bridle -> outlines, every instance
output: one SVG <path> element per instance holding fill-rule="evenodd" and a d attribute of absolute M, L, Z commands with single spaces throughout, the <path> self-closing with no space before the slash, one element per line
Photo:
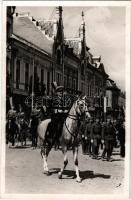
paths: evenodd
<path fill-rule="evenodd" d="M 80 114 L 78 114 L 78 112 L 76 111 L 76 108 L 74 107 L 75 110 L 77 114 L 77 115 L 68 114 L 68 115 L 66 119 L 69 118 L 74 120 L 77 120 L 78 121 L 78 120 L 81 121 L 82 116 Z M 67 130 L 71 134 L 71 136 L 73 136 L 75 138 L 77 137 L 78 134 L 78 131 L 77 131 L 77 134 L 74 135 L 68 128 L 66 123 L 66 120 L 65 120 L 65 123 L 64 123 Z M 72 117 L 75 117 L 75 118 L 72 118 Z M 78 116 L 77 116 L 78 115 Z"/>

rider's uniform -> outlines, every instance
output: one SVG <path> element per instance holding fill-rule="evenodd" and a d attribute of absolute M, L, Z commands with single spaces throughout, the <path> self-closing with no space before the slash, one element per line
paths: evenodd
<path fill-rule="evenodd" d="M 63 101 L 64 101 L 64 90 L 62 86 L 58 86 L 55 91 L 55 93 L 52 98 L 52 102 L 51 115 L 51 122 L 48 128 L 48 129 L 50 133 L 51 138 L 53 138 L 57 140 L 61 134 L 62 130 L 63 124 L 67 116 L 69 110 L 66 106 L 65 108 Z"/>

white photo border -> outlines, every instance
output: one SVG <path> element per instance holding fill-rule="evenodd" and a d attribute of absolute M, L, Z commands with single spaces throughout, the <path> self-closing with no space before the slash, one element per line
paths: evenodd
<path fill-rule="evenodd" d="M 0 88 L 0 94 L 1 96 L 0 101 L 1 123 L 1 133 L 0 137 L 1 141 L 1 147 L 0 151 L 1 159 L 1 163 L 0 161 L 1 166 L 0 170 L 1 176 L 1 198 L 6 199 L 53 199 L 51 200 L 60 199 L 72 199 L 70 200 L 76 199 L 74 200 L 81 199 L 91 199 L 96 200 L 96 198 L 101 200 L 110 199 L 115 200 L 119 199 L 120 200 L 129 199 L 129 175 L 131 175 L 130 170 L 130 157 L 131 159 L 130 152 L 130 97 L 130 22 L 131 24 L 130 17 L 130 10 L 131 12 L 130 6 L 130 2 L 126 1 L 3 1 L 1 5 L 2 21 L 2 33 L 1 42 L 2 46 L 1 57 L 1 62 L 2 60 L 0 71 L 0 81 L 1 79 Z M 6 84 L 5 76 L 6 74 L 6 32 L 5 34 L 6 26 L 6 6 L 31 6 L 46 6 L 50 7 L 59 6 L 81 6 L 79 7 L 86 6 L 100 6 L 126 7 L 126 71 L 125 75 L 126 85 L 126 137 L 126 148 L 125 171 L 125 193 L 118 195 L 113 194 L 111 195 L 94 195 L 76 194 L 78 195 L 72 194 L 17 194 L 6 194 L 5 191 L 5 159 L 6 155 L 5 150 L 5 123 L 6 119 L 5 112 L 6 104 L 5 106 L 6 98 L 6 90 L 5 92 Z"/>

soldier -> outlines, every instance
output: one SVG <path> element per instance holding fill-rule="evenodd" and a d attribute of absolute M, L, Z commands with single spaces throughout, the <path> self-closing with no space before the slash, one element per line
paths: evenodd
<path fill-rule="evenodd" d="M 28 124 L 26 120 L 25 121 L 25 116 L 24 112 L 21 112 L 19 116 L 20 131 L 20 136 L 21 146 L 23 146 L 23 141 L 24 143 L 25 147 L 26 145 L 26 136 L 28 129 Z"/>
<path fill-rule="evenodd" d="M 91 131 L 93 123 L 93 119 L 94 118 L 90 117 L 86 125 L 85 132 L 86 147 L 87 151 L 86 149 L 87 155 L 88 153 L 90 157 L 92 153 L 91 137 Z"/>
<path fill-rule="evenodd" d="M 88 119 L 84 120 L 84 118 L 81 122 L 80 129 L 79 127 L 80 134 L 82 137 L 82 152 L 85 156 L 87 153 L 87 138 L 85 136 L 85 129 L 87 122 L 88 124 Z"/>
<path fill-rule="evenodd" d="M 8 111 L 7 118 L 6 130 L 7 132 L 7 139 L 6 143 L 8 144 L 8 142 L 11 142 L 12 143 L 12 147 L 16 146 L 15 145 L 15 141 L 17 137 L 19 131 L 18 126 L 16 123 L 17 112 L 16 111 L 13 105 L 12 108 Z"/>
<path fill-rule="evenodd" d="M 91 142 L 93 145 L 93 159 L 98 159 L 98 155 L 99 147 L 101 142 L 101 138 L 102 126 L 101 126 L 99 118 L 96 118 L 95 122 L 92 126 L 91 133 Z"/>
<path fill-rule="evenodd" d="M 34 150 L 37 146 L 37 141 L 38 137 L 37 133 L 37 129 L 39 122 L 40 115 L 40 111 L 37 107 L 37 104 L 36 104 L 34 109 L 32 110 L 31 115 L 31 122 L 30 120 L 31 125 L 31 129 L 30 129 L 32 137 L 32 146 Z"/>
<path fill-rule="evenodd" d="M 115 130 L 113 124 L 111 122 L 111 118 L 109 117 L 108 116 L 107 121 L 103 126 L 102 131 L 102 144 L 103 142 L 105 146 L 102 154 L 102 159 L 104 159 L 106 152 L 107 154 L 107 161 L 112 161 L 111 157 L 113 149 L 114 142 L 115 138 Z"/>
<path fill-rule="evenodd" d="M 118 135 L 118 139 L 120 142 L 120 155 L 121 157 L 125 157 L 125 122 L 121 123 L 123 122 L 119 123 Z"/>
<path fill-rule="evenodd" d="M 54 94 L 52 100 L 51 122 L 48 127 L 47 129 L 47 133 L 48 131 L 49 133 L 51 144 L 55 143 L 55 149 L 56 147 L 56 150 L 59 145 L 59 141 L 58 141 L 61 134 L 62 129 L 63 125 L 64 122 L 66 117 L 69 110 L 69 109 L 63 106 L 63 97 L 65 92 L 66 94 L 66 91 L 65 91 L 63 86 L 57 86 L 56 82 L 54 85 Z"/>

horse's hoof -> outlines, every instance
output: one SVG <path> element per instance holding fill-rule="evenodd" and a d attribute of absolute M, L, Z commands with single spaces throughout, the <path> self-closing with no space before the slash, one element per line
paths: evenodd
<path fill-rule="evenodd" d="M 76 181 L 76 182 L 81 183 L 82 181 L 82 179 L 81 178 L 77 178 Z"/>
<path fill-rule="evenodd" d="M 58 178 L 61 179 L 62 177 L 62 176 L 61 172 L 58 172 Z"/>
<path fill-rule="evenodd" d="M 49 171 L 44 171 L 43 173 L 48 176 L 52 175 L 51 174 L 51 172 Z"/>

